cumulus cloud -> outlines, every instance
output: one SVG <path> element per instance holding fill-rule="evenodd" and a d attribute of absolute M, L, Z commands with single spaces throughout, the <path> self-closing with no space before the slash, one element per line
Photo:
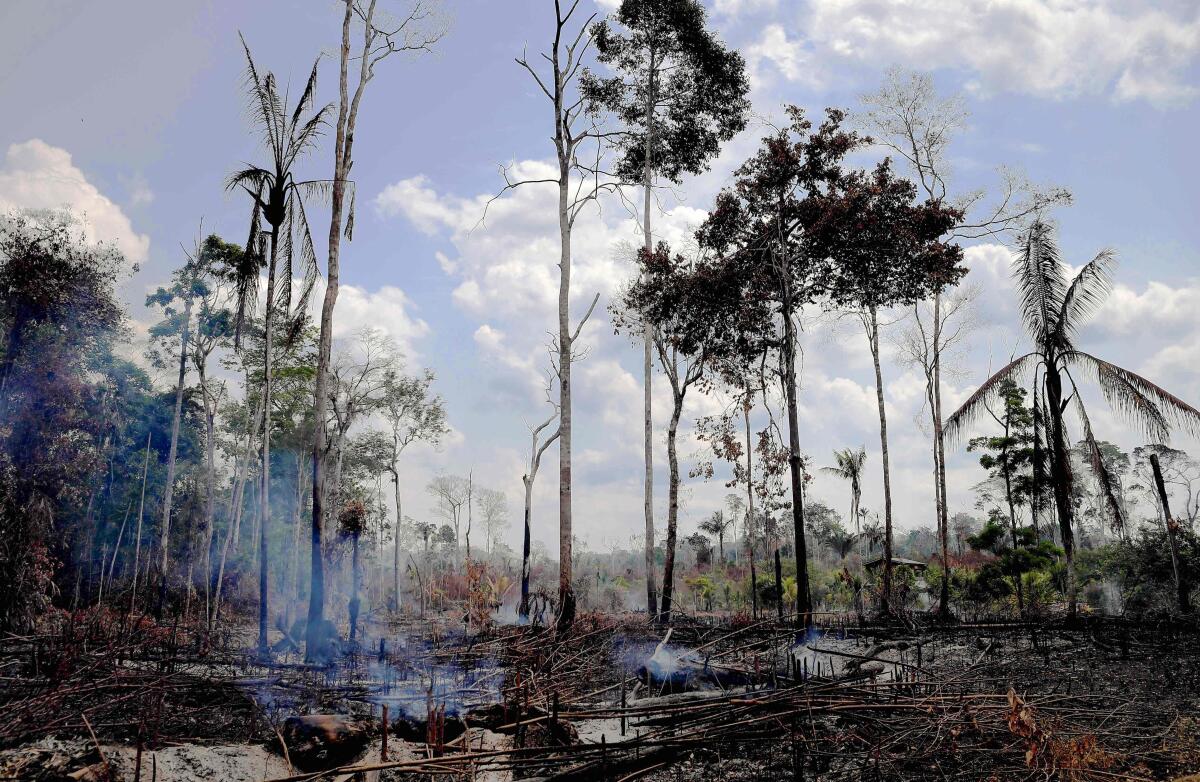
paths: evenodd
<path fill-rule="evenodd" d="M 73 162 L 69 152 L 36 139 L 8 146 L 4 163 L 0 170 L 0 211 L 16 208 L 49 209 L 69 208 L 84 220 L 85 233 L 91 241 L 112 242 L 132 263 L 142 263 L 148 258 L 150 240 L 147 235 L 137 233 L 120 207 L 93 185 Z"/>
<path fill-rule="evenodd" d="M 779 4 L 778 0 L 715 0 L 714 8 L 717 14 L 731 17 L 735 17 L 745 13 L 751 13 L 776 8 Z"/>
<path fill-rule="evenodd" d="M 416 315 L 416 306 L 402 289 L 392 286 L 387 286 L 371 291 L 360 286 L 341 284 L 339 288 L 333 335 L 335 339 L 344 338 L 363 328 L 377 329 L 392 337 L 410 365 L 417 363 L 421 357 L 419 343 L 432 332 L 426 321 Z M 324 281 L 318 281 L 311 300 L 314 316 L 319 318 L 320 308 L 324 293 Z"/>
<path fill-rule="evenodd" d="M 759 37 L 755 42 L 744 48 L 745 57 L 756 86 L 763 84 L 767 77 L 763 69 L 764 63 L 770 63 L 778 74 L 788 81 L 805 83 L 814 86 L 820 86 L 823 80 L 808 49 L 802 40 L 790 37 L 780 24 L 769 24 L 763 30 Z"/>
<path fill-rule="evenodd" d="M 1084 3 L 1067 0 L 916 0 L 902 4 L 880 0 L 810 0 L 799 24 L 822 54 L 871 63 L 907 62 L 924 69 L 951 68 L 968 72 L 972 86 L 982 91 L 1019 91 L 1052 98 L 1105 94 L 1118 101 L 1144 100 L 1161 107 L 1192 100 L 1197 91 L 1185 73 L 1200 53 L 1200 11 L 1193 3 L 1168 7 L 1158 4 L 1112 0 Z M 771 25 L 764 31 L 763 40 L 775 41 L 775 51 L 786 52 L 785 37 Z M 804 69 L 783 67 L 779 70 L 791 79 L 801 78 Z"/>

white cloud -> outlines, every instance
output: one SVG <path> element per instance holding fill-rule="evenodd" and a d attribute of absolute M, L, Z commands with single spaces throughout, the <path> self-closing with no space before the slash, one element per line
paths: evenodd
<path fill-rule="evenodd" d="M 120 176 L 119 180 L 126 191 L 129 204 L 134 207 L 146 206 L 152 203 L 156 197 L 154 192 L 143 174 L 137 173 L 131 176 Z"/>
<path fill-rule="evenodd" d="M 778 24 L 769 24 L 763 30 L 758 40 L 744 49 L 747 63 L 750 69 L 752 81 L 757 85 L 761 85 L 767 78 L 762 69 L 763 62 L 769 62 L 784 79 L 794 82 L 803 82 L 813 86 L 820 86 L 822 81 L 810 53 L 802 40 L 790 38 L 782 26 Z"/>
<path fill-rule="evenodd" d="M 1091 327 L 1109 336 L 1127 336 L 1200 331 L 1200 280 L 1188 285 L 1173 286 L 1151 280 L 1141 293 L 1124 284 L 1117 284 L 1091 322 Z"/>
<path fill-rule="evenodd" d="M 70 152 L 36 139 L 10 145 L 0 172 L 0 210 L 16 208 L 49 209 L 69 208 L 84 220 L 85 232 L 91 241 L 111 242 L 133 263 L 141 263 L 147 260 L 150 240 L 147 235 L 137 233 L 120 207 L 89 182 L 83 172 L 73 164 Z"/>
<path fill-rule="evenodd" d="M 779 5 L 778 0 L 715 0 L 714 8 L 717 13 L 729 17 L 735 17 L 745 13 L 751 13 L 775 8 Z"/>
<path fill-rule="evenodd" d="M 416 364 L 421 355 L 417 345 L 432 332 L 429 325 L 414 314 L 415 306 L 410 298 L 399 288 L 392 286 L 384 286 L 371 292 L 359 286 L 343 284 L 339 286 L 333 335 L 335 339 L 346 337 L 355 331 L 367 327 L 381 330 L 393 338 L 410 365 Z M 319 310 L 324 293 L 323 280 L 318 282 L 311 301 L 315 313 L 319 318 Z"/>
<path fill-rule="evenodd" d="M 1158 106 L 1182 102 L 1194 97 L 1198 89 L 1187 81 L 1185 72 L 1200 52 L 1200 13 L 1195 5 L 1184 4 L 1174 13 L 1145 2 L 1054 0 L 916 0 L 899 4 L 884 0 L 811 0 L 806 34 L 830 51 L 853 59 L 882 63 L 902 61 L 922 69 L 963 68 L 974 74 L 979 89 L 1020 91 L 1056 98 L 1080 95 L 1108 94 L 1118 101 L 1146 100 Z"/>
<path fill-rule="evenodd" d="M 401 180 L 384 188 L 376 197 L 374 201 L 377 211 L 384 216 L 392 216 L 403 215 L 425 234 L 435 234 L 442 226 L 453 223 L 461 210 L 460 206 L 444 203 L 428 185 L 428 178 L 422 174 Z"/>

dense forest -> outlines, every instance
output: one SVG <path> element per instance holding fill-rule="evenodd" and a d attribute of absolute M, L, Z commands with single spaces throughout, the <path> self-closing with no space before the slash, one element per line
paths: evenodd
<path fill-rule="evenodd" d="M 340 48 L 297 81 L 271 72 L 244 39 L 245 132 L 258 143 L 258 158 L 229 162 L 223 197 L 243 204 L 246 221 L 181 236 L 178 268 L 145 297 L 148 330 L 120 299 L 133 266 L 74 211 L 16 208 L 0 216 L 0 624 L 8 669 L 41 683 L 0 700 L 21 741 L 82 728 L 46 716 L 67 702 L 84 717 L 95 706 L 58 691 L 100 656 L 165 663 L 163 654 L 216 655 L 257 672 L 249 732 L 302 729 L 297 716 L 332 713 L 318 696 L 298 704 L 258 691 L 291 669 L 333 672 L 303 687 L 331 687 L 344 676 L 390 677 L 360 661 L 400 654 L 437 681 L 417 647 L 453 655 L 464 693 L 488 667 L 470 654 L 477 642 L 502 675 L 485 705 L 505 704 L 491 737 L 528 718 L 548 733 L 529 745 L 590 745 L 585 728 L 557 715 L 589 690 L 619 694 L 621 738 L 626 735 L 626 677 L 674 691 L 694 688 L 679 672 L 694 664 L 728 693 L 837 685 L 884 659 L 898 698 L 930 697 L 947 673 L 929 667 L 944 639 L 981 626 L 977 667 L 1003 646 L 1008 665 L 1040 664 L 1046 644 L 1097 642 L 1124 661 L 1140 626 L 1191 635 L 1200 582 L 1200 459 L 1172 445 L 1172 435 L 1200 436 L 1200 410 L 1149 378 L 1097 356 L 1085 329 L 1122 275 L 1115 252 L 1066 259 L 1058 247 L 1074 226 L 1071 190 L 1003 177 L 990 194 L 959 189 L 946 159 L 966 120 L 961 97 L 939 93 L 930 75 L 896 69 L 858 104 L 813 110 L 787 104 L 682 241 L 656 234 L 660 193 L 687 187 L 757 115 L 744 59 L 723 42 L 699 0 L 624 0 L 605 18 L 574 2 L 546 2 L 548 44 L 516 54 L 512 77 L 529 79 L 552 154 L 546 178 L 505 166 L 474 230 L 487 231 L 487 211 L 522 188 L 556 189 L 559 233 L 544 263 L 557 280 L 557 322 L 547 324 L 543 417 L 528 424 L 523 472 L 485 486 L 468 467 L 414 483 L 414 444 L 438 447 L 455 426 L 437 356 L 415 364 L 383 329 L 335 332 L 340 271 L 354 263 L 355 180 L 359 107 L 386 100 L 392 72 L 436 50 L 451 25 L 423 0 L 385 16 L 374 0 L 337 2 Z M 572 508 L 595 500 L 573 485 L 573 399 L 589 354 L 583 327 L 598 320 L 642 359 L 644 535 L 604 550 L 585 545 Z M 1058 775 L 1063 767 L 1143 780 L 1185 769 L 1131 748 L 1132 722 L 1103 750 L 1101 727 L 1074 730 L 1050 705 L 1038 720 L 1015 667 L 997 675 L 999 724 L 1030 754 L 1007 770 Z M 879 450 L 854 442 L 828 454 L 805 444 L 805 352 L 842 348 L 804 342 L 813 323 L 835 324 L 845 341 L 865 342 L 873 364 Z M 967 398 L 951 402 L 944 383 L 977 326 L 967 248 L 983 240 L 1007 245 L 1023 342 Z M 806 724 L 777 718 L 793 756 L 767 764 L 783 778 L 808 762 L 816 778 L 845 778 L 906 756 L 900 733 L 934 729 L 889 713 L 861 730 L 863 765 L 830 765 L 816 746 L 842 728 L 813 719 L 811 694 Z M 641 228 L 619 250 L 633 271 L 619 295 L 602 302 L 572 280 L 573 232 L 618 202 Z M 932 509 L 897 507 L 890 450 L 898 427 L 923 432 Z M 612 758 L 575 753 L 556 766 L 509 765 L 506 777 L 623 778 L 642 769 L 606 726 Z M 425 684 L 420 709 L 404 709 L 420 741 L 443 752 L 447 697 L 454 718 L 481 704 Z M 885 393 L 890 354 L 923 379 L 923 421 L 891 420 Z M 119 778 L 101 744 L 137 739 L 137 775 L 149 724 L 103 727 L 93 711 L 106 778 Z M 535 485 L 556 495 L 558 541 L 534 539 Z M 1003 752 L 967 730 L 953 762 L 976 772 Z M 724 503 L 701 513 L 687 507 L 689 486 L 724 486 Z M 975 466 L 969 486 L 955 486 L 947 457 L 966 451 Z M 853 628 L 870 628 L 877 645 L 826 653 Z M 383 705 L 378 763 L 403 741 Z M 719 734 L 741 753 L 759 739 L 749 727 Z M 711 668 L 707 648 L 723 632 L 730 668 Z M 651 388 L 669 391 L 669 417 L 652 416 Z M 410 774 L 465 774 L 464 766 L 411 766 Z M 840 493 L 815 496 L 814 475 L 836 478 Z M 684 453 L 680 427 L 692 427 L 701 453 Z M 1098 408 L 1124 432 L 1094 431 Z M 1080 742 L 1067 747 L 1049 734 L 1051 722 Z M 975 506 L 958 510 L 949 498 L 969 489 Z M 880 482 L 879 503 L 862 501 L 868 482 Z M 1170 719 L 1153 730 L 1193 732 Z M 414 497 L 436 511 L 413 515 Z"/>

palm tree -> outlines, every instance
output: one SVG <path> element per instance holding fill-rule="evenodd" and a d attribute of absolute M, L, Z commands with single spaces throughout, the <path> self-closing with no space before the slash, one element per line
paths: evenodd
<path fill-rule="evenodd" d="M 724 567 L 725 561 L 723 543 L 725 532 L 730 527 L 734 520 L 732 516 L 727 518 L 723 510 L 717 510 L 699 524 L 700 531 L 717 537 L 719 546 L 720 561 Z"/>
<path fill-rule="evenodd" d="M 1032 371 L 1035 402 L 1040 399 L 1046 433 L 1050 478 L 1067 566 L 1068 611 L 1073 617 L 1077 604 L 1077 585 L 1075 573 L 1071 468 L 1065 414 L 1072 401 L 1087 452 L 1115 524 L 1121 525 L 1122 517 L 1115 486 L 1096 441 L 1072 369 L 1094 376 L 1109 406 L 1138 425 L 1153 442 L 1165 442 L 1173 424 L 1193 433 L 1200 431 L 1200 411 L 1141 376 L 1079 350 L 1074 343 L 1080 326 L 1102 303 L 1111 289 L 1111 272 L 1115 258 L 1111 250 L 1103 250 L 1072 278 L 1060 259 L 1050 226 L 1038 219 L 1022 236 L 1014 270 L 1021 296 L 1022 318 L 1034 349 L 1012 361 L 989 378 L 947 421 L 947 432 L 952 436 L 964 430 L 1001 392 L 1006 382 Z"/>
<path fill-rule="evenodd" d="M 266 265 L 267 287 L 264 320 L 264 351 L 262 463 L 261 516 L 259 548 L 260 578 L 259 651 L 266 650 L 268 577 L 267 534 L 269 511 L 272 354 L 275 341 L 274 327 L 278 311 L 288 321 L 287 340 L 297 337 L 307 312 L 307 302 L 317 275 L 317 266 L 302 195 L 325 189 L 328 183 L 296 180 L 293 169 L 299 158 L 314 147 L 332 108 L 331 104 L 313 112 L 318 59 L 293 110 L 287 112 L 287 90 L 281 95 L 274 75 L 268 72 L 261 77 L 243 37 L 242 41 L 247 61 L 246 80 L 250 114 L 272 159 L 268 168 L 250 165 L 228 177 L 226 189 L 242 188 L 253 198 L 249 233 L 243 262 L 235 271 L 237 302 L 235 345 L 240 349 L 241 329 L 245 318 L 255 307 L 261 270 Z M 304 274 L 300 292 L 293 297 L 292 282 L 296 271 Z"/>
<path fill-rule="evenodd" d="M 864 447 L 860 447 L 857 451 L 847 448 L 834 452 L 836 466 L 821 468 L 825 471 L 835 475 L 849 482 L 851 489 L 851 505 L 850 516 L 854 519 L 856 527 L 856 535 L 861 532 L 860 526 L 859 507 L 861 496 L 861 479 L 867 455 Z"/>

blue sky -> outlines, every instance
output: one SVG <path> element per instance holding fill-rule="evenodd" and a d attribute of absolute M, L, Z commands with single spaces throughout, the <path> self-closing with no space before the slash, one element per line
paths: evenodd
<path fill-rule="evenodd" d="M 854 108 L 891 65 L 932 72 L 940 91 L 964 93 L 971 120 L 950 152 L 956 192 L 996 186 L 998 165 L 1023 169 L 1032 180 L 1068 187 L 1076 203 L 1058 214 L 1065 258 L 1079 265 L 1103 247 L 1115 247 L 1120 259 L 1115 296 L 1082 338 L 1089 349 L 1152 377 L 1194 404 L 1200 399 L 1200 233 L 1195 182 L 1200 171 L 1200 8 L 1193 2 L 915 0 L 903 5 L 876 0 L 714 0 L 710 22 L 749 61 L 756 115 L 778 120 L 783 103 Z M 364 99 L 355 151 L 359 217 L 354 242 L 344 248 L 340 333 L 371 324 L 393 334 L 416 364 L 436 369 L 455 433 L 441 450 L 412 450 L 406 512 L 423 519 L 431 510 L 422 486 L 435 471 L 475 472 L 478 481 L 507 491 L 517 520 L 528 423 L 542 418 L 540 382 L 547 331 L 553 327 L 555 215 L 547 191 L 523 191 L 496 204 L 481 227 L 482 202 L 503 184 L 497 166 L 510 162 L 532 171 L 550 156 L 551 109 L 512 57 L 546 46 L 553 16 L 548 0 L 448 0 L 443 7 L 450 30 L 433 55 L 386 63 Z M 141 267 L 124 288 L 135 320 L 148 320 L 139 300 L 178 264 L 200 223 L 237 241 L 245 234 L 245 203 L 222 190 L 223 179 L 240 163 L 260 156 L 244 115 L 240 29 L 261 66 L 299 87 L 315 57 L 336 45 L 341 17 L 334 2 L 201 2 L 9 0 L 0 11 L 0 207 L 70 205 L 87 212 L 97 236 L 118 242 Z M 577 370 L 577 525 L 591 546 L 628 540 L 640 523 L 639 355 L 599 312 L 584 334 L 592 352 Z M 806 337 L 803 441 L 820 465 L 834 447 L 864 444 L 871 453 L 865 505 L 878 508 L 878 441 L 873 382 L 861 333 L 819 325 Z M 955 402 L 1020 345 L 1003 247 L 988 244 L 969 250 L 982 321 L 946 390 Z M 928 444 L 918 424 L 922 391 L 916 376 L 889 360 L 885 367 L 900 526 L 932 523 Z M 603 213 L 583 216 L 578 232 L 575 307 L 599 291 L 604 302 L 628 274 L 619 243 L 638 239 L 619 204 L 606 204 Z M 710 171 L 663 198 L 662 235 L 678 241 L 765 132 L 758 121 L 726 147 Z M 724 487 L 691 483 L 682 498 L 686 530 L 719 504 Z M 980 470 L 961 452 L 951 464 L 952 509 L 968 509 Z M 535 537 L 554 539 L 552 470 L 539 480 Z M 1092 418 L 1100 436 L 1133 446 L 1138 436 L 1097 406 Z M 821 475 L 813 493 L 838 508 L 846 506 L 846 489 Z M 329 176 L 332 147 L 326 143 L 302 165 L 313 178 Z M 321 64 L 320 100 L 336 98 L 334 62 L 326 55 Z M 714 411 L 721 400 L 695 398 L 685 417 Z M 688 427 L 680 446 L 686 458 L 697 450 Z M 612 5 L 583 0 L 582 10 L 604 14 Z M 661 387 L 656 394 L 657 420 L 667 417 Z M 667 493 L 660 469 L 659 505 Z"/>

